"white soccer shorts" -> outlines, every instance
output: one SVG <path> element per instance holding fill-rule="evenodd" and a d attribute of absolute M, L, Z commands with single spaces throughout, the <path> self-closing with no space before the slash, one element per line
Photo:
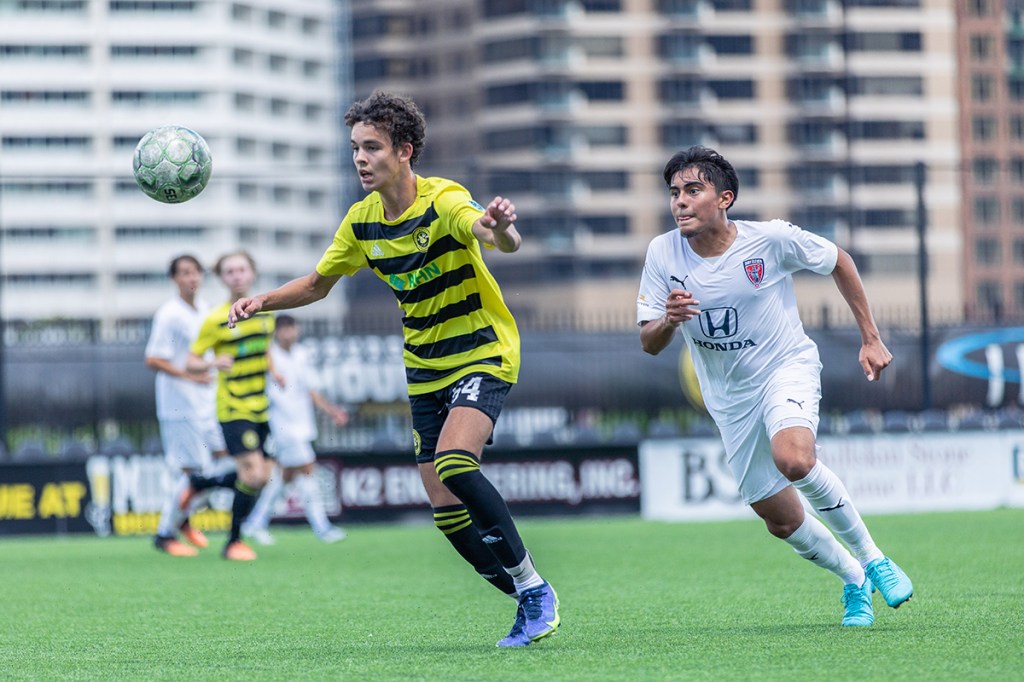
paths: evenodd
<path fill-rule="evenodd" d="M 804 426 L 816 434 L 819 420 L 818 412 L 821 395 L 819 366 L 800 363 L 781 368 L 773 373 L 764 389 L 762 399 L 750 411 L 740 415 L 724 415 L 719 424 L 729 464 L 743 500 L 749 505 L 774 495 L 790 484 L 775 466 L 771 450 L 771 438 L 781 430 L 795 426 Z"/>

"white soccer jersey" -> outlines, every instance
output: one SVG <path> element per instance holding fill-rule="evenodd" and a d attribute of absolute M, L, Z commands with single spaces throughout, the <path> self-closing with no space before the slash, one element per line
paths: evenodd
<path fill-rule="evenodd" d="M 812 363 L 821 369 L 817 347 L 805 333 L 797 309 L 792 273 L 804 269 L 827 276 L 836 266 L 838 251 L 835 243 L 781 220 L 758 222 L 736 220 L 737 239 L 722 256 L 706 260 L 695 253 L 678 229 L 656 237 L 649 246 L 637 301 L 637 324 L 662 317 L 670 289 L 691 290 L 701 314 L 679 326 L 691 353 L 705 404 L 716 421 L 746 413 L 763 398 L 763 390 L 774 372 L 792 362 Z"/>
<path fill-rule="evenodd" d="M 268 380 L 268 395 L 270 399 L 270 428 L 275 440 L 279 442 L 303 441 L 311 442 L 318 436 L 313 403 L 309 392 L 316 389 L 319 383 L 310 361 L 308 351 L 299 344 L 293 344 L 289 352 L 274 343 L 270 351 L 275 372 L 284 377 L 285 385 L 282 389 L 274 380 Z"/>
<path fill-rule="evenodd" d="M 145 356 L 165 359 L 180 370 L 185 367 L 191 346 L 210 308 L 203 302 L 197 300 L 194 308 L 178 296 L 174 296 L 160 307 L 154 315 L 151 332 L 144 352 Z M 185 379 L 171 376 L 164 372 L 158 372 L 155 380 L 157 416 L 161 420 L 176 420 L 202 418 L 214 414 L 216 383 L 204 385 Z"/>

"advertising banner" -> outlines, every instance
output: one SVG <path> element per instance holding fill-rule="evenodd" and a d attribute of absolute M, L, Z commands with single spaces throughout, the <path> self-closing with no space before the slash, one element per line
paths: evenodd
<path fill-rule="evenodd" d="M 1014 431 L 919 434 L 886 434 L 858 436 L 821 436 L 821 458 L 843 481 L 861 513 L 896 513 L 925 511 L 989 509 L 1007 505 L 1024 506 L 1024 431 Z M 709 438 L 647 441 L 640 445 L 642 513 L 645 518 L 663 520 L 686 520 L 754 518 L 753 512 L 741 502 L 720 439 Z"/>
<path fill-rule="evenodd" d="M 155 534 L 161 511 L 173 481 L 162 455 L 133 455 L 120 456 L 92 455 L 84 463 L 11 465 L 0 467 L 0 536 L 18 534 L 93 532 L 100 536 L 115 535 L 143 536 Z M 637 453 L 635 447 L 601 447 L 487 451 L 483 471 L 503 494 L 516 515 L 638 513 L 640 508 L 640 486 Z M 351 456 L 325 452 L 319 456 L 316 476 L 328 515 L 341 522 L 372 522 L 409 519 L 430 520 L 430 507 L 411 453 Z M 218 489 L 210 499 L 210 507 L 191 516 L 192 525 L 204 531 L 227 531 L 230 526 L 231 491 Z M 275 522 L 303 521 L 304 514 L 296 492 L 281 496 L 274 509 Z"/>

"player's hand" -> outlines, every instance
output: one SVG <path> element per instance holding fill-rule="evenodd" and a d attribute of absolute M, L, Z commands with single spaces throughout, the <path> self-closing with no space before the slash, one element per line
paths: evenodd
<path fill-rule="evenodd" d="M 667 321 L 672 325 L 677 327 L 684 322 L 688 321 L 695 316 L 700 314 L 699 306 L 699 301 L 693 298 L 692 292 L 686 291 L 679 289 L 672 289 L 666 301 L 666 311 L 665 316 Z"/>
<path fill-rule="evenodd" d="M 336 406 L 331 411 L 331 417 L 335 424 L 340 427 L 345 427 L 349 421 L 349 413 L 345 408 Z"/>
<path fill-rule="evenodd" d="M 214 378 L 208 371 L 203 373 L 189 373 L 185 376 L 190 380 L 198 384 L 204 385 L 208 385 L 213 382 Z"/>
<path fill-rule="evenodd" d="M 234 356 L 223 354 L 215 357 L 212 364 L 213 367 L 220 371 L 229 371 L 232 367 L 234 363 Z"/>
<path fill-rule="evenodd" d="M 241 298 L 232 305 L 228 313 L 228 328 L 234 328 L 239 320 L 243 319 L 247 319 L 261 310 L 263 306 L 263 299 L 257 296 Z"/>
<path fill-rule="evenodd" d="M 273 381 L 282 389 L 286 388 L 286 380 L 285 376 L 277 372 L 272 370 L 270 373 Z"/>
<path fill-rule="evenodd" d="M 486 208 L 484 216 L 481 217 L 481 224 L 485 227 L 499 231 L 505 230 L 515 222 L 517 218 L 514 204 L 508 199 L 497 196 L 490 203 Z"/>
<path fill-rule="evenodd" d="M 882 371 L 890 364 L 893 358 L 891 353 L 880 339 L 876 339 L 862 345 L 859 356 L 859 361 L 869 382 L 878 380 Z"/>

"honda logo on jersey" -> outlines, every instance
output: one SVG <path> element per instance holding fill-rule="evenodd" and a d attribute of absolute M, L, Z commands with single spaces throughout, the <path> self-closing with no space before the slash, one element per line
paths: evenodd
<path fill-rule="evenodd" d="M 704 309 L 700 315 L 700 325 L 705 336 L 712 339 L 732 337 L 738 332 L 738 316 L 735 308 L 729 307 Z"/>
<path fill-rule="evenodd" d="M 743 265 L 744 270 L 749 281 L 757 288 L 762 283 L 764 275 L 764 261 L 761 257 L 744 260 Z"/>

